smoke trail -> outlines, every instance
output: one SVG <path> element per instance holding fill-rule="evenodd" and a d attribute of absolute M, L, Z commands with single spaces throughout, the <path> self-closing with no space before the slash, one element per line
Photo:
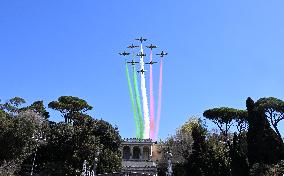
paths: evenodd
<path fill-rule="evenodd" d="M 140 103 L 141 101 L 138 87 L 137 76 L 136 67 L 134 64 L 133 69 L 133 76 L 134 88 L 134 92 L 136 99 L 135 97 L 136 103 L 137 112 L 138 116 L 137 114 L 139 124 L 140 134 L 139 133 L 140 137 L 138 138 L 145 138 L 143 137 L 144 135 L 144 128 L 143 117 L 141 107 L 141 103 Z"/>
<path fill-rule="evenodd" d="M 149 110 L 147 97 L 145 81 L 145 73 L 141 72 L 141 84 L 142 100 L 143 104 L 144 120 L 144 138 L 148 139 L 149 137 L 150 128 L 149 121 Z M 141 70 L 144 70 L 144 61 L 143 57 L 144 56 L 140 57 L 140 66 Z M 141 46 L 141 53 L 143 53 L 142 43 Z"/>
<path fill-rule="evenodd" d="M 136 137 L 139 138 L 140 134 L 139 121 L 138 123 L 137 112 L 135 106 L 134 98 L 133 94 L 132 87 L 130 79 L 130 75 L 129 74 L 127 62 L 125 62 L 126 68 L 126 73 L 128 84 L 129 93 L 131 101 L 133 111 L 135 123 L 136 129 Z"/>
<path fill-rule="evenodd" d="M 160 65 L 160 71 L 159 86 L 158 101 L 157 117 L 156 121 L 156 125 L 155 140 L 157 139 L 159 130 L 160 119 L 161 111 L 162 95 L 162 88 L 163 72 L 163 58 L 161 58 Z"/>
<path fill-rule="evenodd" d="M 155 134 L 154 127 L 155 127 L 154 120 L 154 103 L 153 88 L 153 75 L 152 64 L 148 64 L 150 65 L 150 138 L 153 139 Z M 150 63 L 152 60 L 152 48 L 150 51 Z"/>

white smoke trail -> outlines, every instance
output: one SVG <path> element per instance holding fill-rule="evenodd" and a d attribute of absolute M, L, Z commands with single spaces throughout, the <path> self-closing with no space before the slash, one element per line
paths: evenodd
<path fill-rule="evenodd" d="M 141 84 L 142 100 L 143 105 L 144 119 L 144 138 L 147 139 L 149 138 L 150 131 L 150 127 L 149 112 L 148 102 L 146 90 L 145 77 L 145 73 L 141 72 L 140 71 L 141 79 Z M 140 58 L 140 69 L 143 70 L 144 70 L 144 58 L 142 55 Z M 143 48 L 141 43 L 141 54 L 143 54 Z"/>

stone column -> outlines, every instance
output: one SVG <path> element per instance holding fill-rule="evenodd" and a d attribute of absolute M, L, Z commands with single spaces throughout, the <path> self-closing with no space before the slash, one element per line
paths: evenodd
<path fill-rule="evenodd" d="M 144 159 L 143 146 L 140 146 L 140 160 Z"/>
<path fill-rule="evenodd" d="M 132 145 L 128 146 L 130 147 L 130 159 L 133 159 L 133 146 Z"/>

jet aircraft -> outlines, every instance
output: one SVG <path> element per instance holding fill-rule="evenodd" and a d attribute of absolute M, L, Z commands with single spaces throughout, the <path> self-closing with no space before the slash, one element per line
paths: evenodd
<path fill-rule="evenodd" d="M 142 70 L 136 71 L 139 73 L 140 71 L 143 75 L 144 74 L 146 70 L 140 69 Z"/>
<path fill-rule="evenodd" d="M 138 54 L 137 55 L 138 57 L 139 55 L 141 59 L 144 55 L 145 56 L 147 55 L 141 52 Z"/>
<path fill-rule="evenodd" d="M 131 48 L 132 49 L 138 47 L 140 47 L 132 44 L 126 48 Z"/>
<path fill-rule="evenodd" d="M 124 51 L 124 52 L 118 54 L 125 56 L 131 54 L 129 53 L 128 53 Z"/>
<path fill-rule="evenodd" d="M 142 42 L 148 40 L 142 37 L 140 38 L 134 39 L 140 41 L 142 44 Z"/>
<path fill-rule="evenodd" d="M 132 65 L 136 65 L 134 64 L 138 63 L 140 62 L 135 62 L 133 59 L 131 62 L 126 62 Z"/>
<path fill-rule="evenodd" d="M 145 47 L 152 49 L 151 50 L 154 48 L 157 48 L 157 46 L 152 44 L 148 46 Z"/>
<path fill-rule="evenodd" d="M 152 65 L 158 62 L 149 61 L 151 62 L 145 63 L 146 64 L 150 64 Z"/>
<path fill-rule="evenodd" d="M 163 50 L 160 54 L 155 54 L 158 55 L 161 57 L 163 57 L 169 53 L 165 53 Z"/>

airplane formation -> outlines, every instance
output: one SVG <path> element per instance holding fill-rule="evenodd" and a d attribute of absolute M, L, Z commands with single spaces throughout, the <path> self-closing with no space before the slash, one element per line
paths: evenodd
<path fill-rule="evenodd" d="M 129 53 L 128 53 L 124 51 L 124 52 L 118 54 L 125 56 L 131 54 Z"/>
<path fill-rule="evenodd" d="M 158 62 L 149 61 L 151 62 L 146 63 L 144 64 L 148 64 L 152 65 Z"/>
<path fill-rule="evenodd" d="M 133 59 L 131 62 L 126 62 L 129 63 L 132 65 L 136 65 L 134 64 L 138 63 L 140 62 L 135 62 Z"/>
<path fill-rule="evenodd" d="M 140 38 L 134 39 L 140 41 L 142 44 L 142 42 L 148 40 L 142 37 Z"/>
<path fill-rule="evenodd" d="M 145 47 L 152 49 L 151 50 L 154 48 L 157 48 L 157 46 L 152 44 L 148 46 Z"/>
<path fill-rule="evenodd" d="M 138 54 L 136 55 L 141 57 L 140 58 L 144 57 L 145 55 L 146 57 L 146 54 L 141 52 Z"/>
<path fill-rule="evenodd" d="M 161 57 L 163 57 L 169 53 L 165 53 L 163 50 L 160 54 L 155 54 L 158 55 Z"/>
<path fill-rule="evenodd" d="M 148 40 L 142 37 L 134 39 L 141 42 L 141 44 L 146 41 Z M 167 55 L 169 54 L 163 51 L 160 53 L 155 55 L 161 56 L 160 57 L 162 58 Z M 128 64 L 134 65 L 139 63 L 132 59 L 131 61 L 127 61 Z M 119 54 L 119 55 L 126 56 L 130 55 L 131 54 L 125 51 L 120 53 Z M 132 44 L 127 47 L 127 48 L 134 49 L 134 48 L 138 48 L 139 46 Z M 145 46 L 148 48 L 152 50 L 158 46 L 151 44 L 149 46 Z M 141 52 L 138 54 L 135 55 L 138 56 L 141 58 L 146 56 L 146 54 Z M 152 65 L 158 62 L 152 61 L 145 63 L 146 64 Z M 136 72 L 140 73 L 144 74 L 146 70 L 142 69 Z"/>
<path fill-rule="evenodd" d="M 132 44 L 126 48 L 131 48 L 131 49 L 139 47 L 140 46 L 138 46 Z"/>
<path fill-rule="evenodd" d="M 142 74 L 146 73 L 144 72 L 148 70 L 140 69 L 142 70 L 137 71 L 138 73 L 141 72 Z"/>

